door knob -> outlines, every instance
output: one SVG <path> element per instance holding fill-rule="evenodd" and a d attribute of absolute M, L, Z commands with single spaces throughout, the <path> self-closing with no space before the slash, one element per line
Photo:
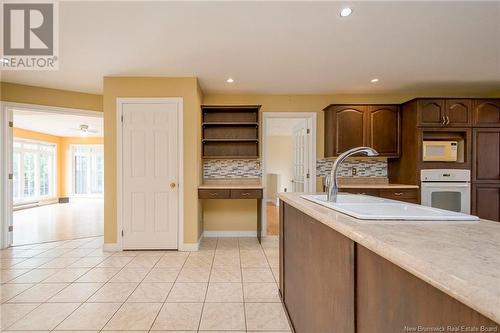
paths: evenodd
<path fill-rule="evenodd" d="M 176 183 L 175 182 L 171 182 L 170 185 L 170 186 L 172 189 L 176 187 Z"/>

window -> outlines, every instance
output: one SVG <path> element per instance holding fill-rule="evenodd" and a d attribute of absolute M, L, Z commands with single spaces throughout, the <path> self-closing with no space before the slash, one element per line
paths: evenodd
<path fill-rule="evenodd" d="M 104 170 L 103 145 L 72 145 L 73 163 L 73 187 L 75 195 L 102 195 L 104 187 Z"/>
<path fill-rule="evenodd" d="M 14 139 L 13 150 L 13 195 L 14 203 L 37 201 L 41 199 L 55 196 L 56 180 L 56 172 L 55 163 L 56 145 L 48 143 Z"/>

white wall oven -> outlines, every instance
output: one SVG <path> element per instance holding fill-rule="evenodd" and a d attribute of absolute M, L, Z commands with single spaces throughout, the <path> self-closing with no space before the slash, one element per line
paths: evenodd
<path fill-rule="evenodd" d="M 422 205 L 463 213 L 470 214 L 471 191 L 470 176 L 470 170 L 454 169 L 425 169 L 421 171 L 421 201 Z"/>

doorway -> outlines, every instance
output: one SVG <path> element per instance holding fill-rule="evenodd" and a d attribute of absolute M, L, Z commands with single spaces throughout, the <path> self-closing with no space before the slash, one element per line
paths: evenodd
<path fill-rule="evenodd" d="M 178 249 L 182 239 L 183 228 L 182 209 L 183 205 L 182 194 L 182 139 L 182 98 L 118 98 L 117 107 L 120 125 L 117 132 L 118 150 L 118 216 L 121 245 L 122 250 L 151 249 Z"/>
<path fill-rule="evenodd" d="M 263 225 L 263 230 L 267 236 L 278 235 L 279 227 L 279 203 L 278 194 L 282 192 L 316 192 L 316 112 L 263 112 L 263 132 L 262 137 L 264 198 L 266 205 L 262 213 Z"/>
<path fill-rule="evenodd" d="M 75 144 L 100 146 L 102 152 L 103 138 L 103 125 L 102 112 L 13 103 L 3 103 L 2 108 L 4 122 L 2 128 L 5 140 L 3 154 L 2 171 L 7 174 L 7 182 L 2 192 L 5 210 L 2 219 L 2 247 L 24 245 L 88 237 L 103 236 L 103 183 L 100 189 L 100 195 L 92 198 L 88 196 L 76 196 L 73 182 L 74 170 L 71 148 Z"/>

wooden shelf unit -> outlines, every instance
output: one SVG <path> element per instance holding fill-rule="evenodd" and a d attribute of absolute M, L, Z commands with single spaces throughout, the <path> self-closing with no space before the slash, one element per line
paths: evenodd
<path fill-rule="evenodd" d="M 255 159 L 259 157 L 259 115 L 260 105 L 223 106 L 217 105 L 211 106 L 205 105 L 201 107 L 202 113 L 202 158 L 207 159 Z"/>

